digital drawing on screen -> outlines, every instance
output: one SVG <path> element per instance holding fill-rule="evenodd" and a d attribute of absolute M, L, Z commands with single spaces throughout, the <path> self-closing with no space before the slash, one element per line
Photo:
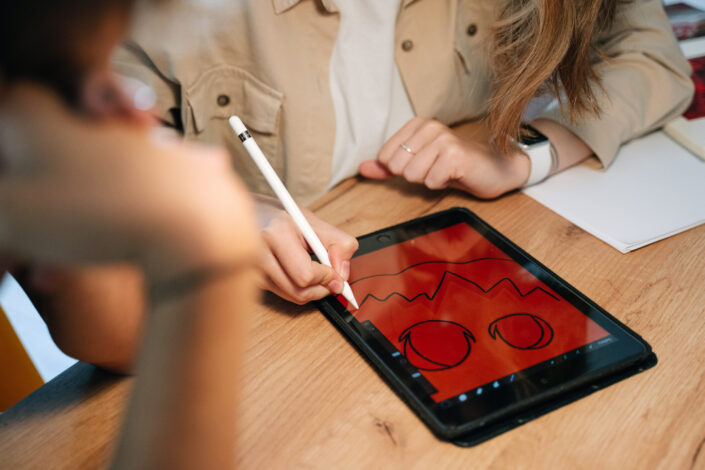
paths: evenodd
<path fill-rule="evenodd" d="M 526 350 L 543 348 L 549 345 L 553 339 L 554 333 L 550 324 L 540 317 L 536 315 L 528 313 L 514 313 L 500 318 L 492 322 L 488 329 L 489 335 L 494 339 L 499 339 L 513 348 Z"/>
<path fill-rule="evenodd" d="M 535 287 L 526 293 L 522 293 L 514 281 L 507 277 L 500 279 L 495 283 L 486 289 L 476 282 L 466 278 L 454 271 L 445 270 L 442 275 L 438 284 L 431 294 L 424 291 L 409 299 L 404 293 L 393 291 L 383 298 L 378 298 L 375 294 L 371 293 L 367 294 L 360 303 L 360 307 L 370 298 L 380 302 L 384 302 L 388 300 L 393 296 L 398 296 L 410 303 L 420 296 L 426 297 L 429 301 L 433 301 L 443 285 L 448 276 L 452 276 L 475 286 L 487 294 L 504 282 L 509 283 L 517 292 L 521 297 L 525 297 L 539 290 L 559 301 L 559 298 L 539 286 Z M 408 270 L 429 264 L 448 265 L 454 266 L 492 260 L 514 262 L 513 260 L 506 258 L 481 258 L 460 262 L 441 261 L 437 260 L 418 263 L 407 267 L 399 272 L 391 274 L 381 274 L 368 276 L 351 282 L 351 286 L 356 283 L 378 277 L 391 277 L 403 275 Z"/>
<path fill-rule="evenodd" d="M 419 370 L 434 371 L 446 370 L 460 365 L 471 353 L 472 345 L 475 339 L 472 333 L 466 328 L 458 323 L 444 320 L 427 320 L 415 324 L 406 329 L 400 336 L 399 340 L 403 345 L 403 354 L 411 364 Z M 439 343 L 436 339 L 440 335 L 443 339 L 443 344 L 447 347 L 438 347 Z"/>
<path fill-rule="evenodd" d="M 461 223 L 355 257 L 351 263 L 350 284 L 356 297 L 360 299 L 360 308 L 350 312 L 358 322 L 369 321 L 438 391 L 430 397 L 438 402 L 499 379 L 610 335 L 605 330 L 470 226 Z M 338 295 L 338 301 L 347 308 L 346 300 Z"/>

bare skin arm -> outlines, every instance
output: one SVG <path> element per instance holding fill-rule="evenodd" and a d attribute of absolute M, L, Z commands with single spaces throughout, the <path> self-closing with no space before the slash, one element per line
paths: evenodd
<path fill-rule="evenodd" d="M 138 362 L 139 373 L 113 466 L 117 468 L 234 468 L 237 374 L 244 326 L 256 296 L 253 269 L 259 248 L 253 205 L 243 186 L 230 171 L 225 153 L 182 144 L 165 147 L 153 143 L 140 131 L 125 125 L 93 124 L 63 110 L 51 95 L 33 87 L 18 87 L 0 102 L 0 148 L 22 158 L 10 163 L 0 178 L 0 248 L 5 257 L 45 269 L 61 266 L 77 267 L 129 262 L 140 268 L 150 295 L 145 334 Z"/>
<path fill-rule="evenodd" d="M 111 265 L 53 268 L 49 269 L 31 268 L 21 270 L 18 279 L 47 325 L 53 340 L 64 353 L 79 360 L 97 365 L 111 371 L 121 373 L 131 373 L 137 356 L 146 307 L 144 295 L 144 274 L 135 263 L 120 263 Z"/>
<path fill-rule="evenodd" d="M 558 167 L 555 172 L 559 172 L 581 162 L 593 154 L 592 149 L 582 140 L 569 129 L 554 121 L 547 119 L 536 119 L 531 123 L 534 127 L 548 137 L 550 141 L 555 148 L 558 156 Z"/>
<path fill-rule="evenodd" d="M 144 468 L 233 468 L 238 400 L 238 364 L 241 358 L 245 324 L 255 299 L 254 270 L 243 267 L 220 279 L 211 281 L 182 295 L 153 305 L 147 318 L 145 338 L 137 368 L 137 381 L 113 464 L 113 468 L 137 469 Z"/>

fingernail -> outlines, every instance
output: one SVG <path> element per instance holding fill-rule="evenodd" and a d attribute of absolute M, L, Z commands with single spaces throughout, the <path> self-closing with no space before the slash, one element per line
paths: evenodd
<path fill-rule="evenodd" d="M 334 293 L 338 294 L 342 293 L 343 288 L 343 284 L 341 281 L 337 280 L 332 280 L 328 285 L 329 290 Z"/>
<path fill-rule="evenodd" d="M 348 261 L 344 261 L 341 265 L 341 270 L 340 274 L 341 276 L 344 280 L 348 280 L 350 272 L 350 262 Z"/>

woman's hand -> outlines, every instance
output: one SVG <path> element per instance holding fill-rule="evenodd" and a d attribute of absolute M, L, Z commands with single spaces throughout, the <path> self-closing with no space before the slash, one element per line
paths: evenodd
<path fill-rule="evenodd" d="M 322 298 L 332 293 L 341 293 L 344 281 L 348 279 L 350 266 L 350 259 L 359 246 L 355 238 L 321 220 L 309 211 L 301 209 L 328 252 L 333 269 L 311 259 L 308 245 L 293 220 L 276 199 L 259 195 L 256 199 L 256 208 L 265 248 L 259 263 L 261 273 L 259 287 L 270 291 L 285 299 L 298 304 L 302 304 Z"/>
<path fill-rule="evenodd" d="M 530 162 L 527 156 L 518 150 L 508 155 L 497 154 L 488 143 L 465 140 L 441 122 L 417 117 L 408 122 L 384 144 L 375 160 L 366 161 L 361 164 L 359 170 L 362 176 L 379 179 L 402 175 L 408 182 L 423 184 L 430 189 L 442 189 L 449 187 L 463 190 L 477 197 L 485 199 L 494 198 L 522 186 L 528 178 L 530 170 Z"/>

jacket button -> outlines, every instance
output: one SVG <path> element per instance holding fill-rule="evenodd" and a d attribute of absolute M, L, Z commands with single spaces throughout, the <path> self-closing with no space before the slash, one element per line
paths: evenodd
<path fill-rule="evenodd" d="M 414 45 L 412 41 L 407 39 L 402 42 L 401 46 L 404 51 L 410 51 L 413 49 Z"/>
<path fill-rule="evenodd" d="M 470 24 L 467 29 L 467 32 L 468 36 L 474 36 L 477 32 L 477 26 L 474 24 Z"/>
<path fill-rule="evenodd" d="M 217 97 L 217 102 L 218 106 L 222 107 L 226 106 L 230 103 L 230 99 L 229 96 L 222 94 Z"/>

